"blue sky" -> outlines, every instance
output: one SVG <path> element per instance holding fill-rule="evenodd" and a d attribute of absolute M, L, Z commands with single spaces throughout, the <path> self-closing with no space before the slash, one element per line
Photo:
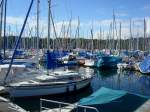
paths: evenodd
<path fill-rule="evenodd" d="M 132 17 L 130 18 L 137 17 L 142 17 L 149 16 L 150 14 L 150 1 L 148 0 L 52 0 L 53 9 L 52 9 L 55 15 L 61 20 L 69 17 L 69 14 L 70 16 L 72 11 L 72 16 L 75 17 L 79 16 L 82 20 L 97 19 L 102 19 L 111 18 L 112 16 L 113 9 L 114 9 L 116 13 L 121 13 L 119 14 L 123 17 L 121 18 Z M 8 15 L 15 16 L 23 16 L 27 9 L 31 0 L 8 0 Z M 42 16 L 47 16 L 47 0 L 41 0 L 41 10 Z"/>
<path fill-rule="evenodd" d="M 126 20 L 127 22 L 130 18 L 135 19 L 139 22 L 141 20 L 145 18 L 149 18 L 150 14 L 150 0 L 52 0 L 52 9 L 54 17 L 54 19 L 56 23 L 60 23 L 59 26 L 63 20 L 68 22 L 72 14 L 72 16 L 73 20 L 76 21 L 78 16 L 79 16 L 81 23 L 85 24 L 91 24 L 91 20 L 93 22 L 94 20 L 95 24 L 101 23 L 98 21 L 105 21 L 104 23 L 112 19 L 113 8 L 117 19 Z M 10 16 L 12 22 L 13 17 L 17 21 L 16 17 L 17 18 L 21 18 L 23 19 L 27 11 L 27 9 L 31 0 L 8 0 L 8 12 L 7 10 L 8 22 Z M 40 7 L 40 17 L 41 21 L 44 21 L 46 25 L 47 13 L 47 0 L 41 0 Z M 35 6 L 36 4 L 36 0 L 32 9 L 32 11 L 30 17 L 34 17 L 36 12 Z M 84 29 L 88 30 L 91 25 L 86 25 L 86 28 Z M 94 26 L 97 31 L 99 26 L 94 25 Z M 84 33 L 87 32 L 89 31 L 84 31 Z M 13 23 L 11 22 L 10 22 L 11 24 Z"/>

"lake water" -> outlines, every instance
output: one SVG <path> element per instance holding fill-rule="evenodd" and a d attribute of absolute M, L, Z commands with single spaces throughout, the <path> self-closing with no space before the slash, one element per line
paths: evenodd
<path fill-rule="evenodd" d="M 44 98 L 59 101 L 68 102 L 73 103 L 78 101 L 82 98 L 88 96 L 94 92 L 95 91 L 102 87 L 105 87 L 113 89 L 121 90 L 125 90 L 131 93 L 132 93 L 145 96 L 149 98 L 150 98 L 150 76 L 146 75 L 142 75 L 141 73 L 132 71 L 122 71 L 114 70 L 100 71 L 96 69 L 92 69 L 94 70 L 94 76 L 89 86 L 75 93 L 69 94 L 65 94 L 49 96 L 38 97 L 30 98 L 24 98 L 10 99 L 14 102 L 25 109 L 33 112 L 37 112 L 39 111 L 40 103 L 40 98 Z M 89 69 L 81 67 L 80 68 L 76 67 L 72 67 L 70 68 L 81 72 L 82 72 L 86 69 Z"/>

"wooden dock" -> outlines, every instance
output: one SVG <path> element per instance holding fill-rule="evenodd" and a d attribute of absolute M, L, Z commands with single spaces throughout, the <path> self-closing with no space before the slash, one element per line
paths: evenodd
<path fill-rule="evenodd" d="M 135 112 L 150 112 L 150 99 L 147 101 L 136 110 Z"/>

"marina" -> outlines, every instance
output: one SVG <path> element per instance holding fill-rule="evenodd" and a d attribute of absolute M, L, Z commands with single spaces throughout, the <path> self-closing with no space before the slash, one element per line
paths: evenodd
<path fill-rule="evenodd" d="M 63 1 L 53 0 L 0 0 L 0 112 L 150 112 L 150 30 L 150 19 L 148 10 L 150 9 L 146 0 L 133 1 L 127 2 L 117 0 L 113 2 L 108 0 L 110 3 L 108 7 L 107 1 L 99 0 L 76 1 L 70 0 Z M 133 10 L 129 10 L 130 4 L 134 4 L 136 2 L 138 8 L 132 7 Z M 128 12 L 128 14 L 122 13 L 124 12 Z"/>
<path fill-rule="evenodd" d="M 147 97 L 148 99 L 150 94 L 149 87 L 150 81 L 150 77 L 146 75 L 146 76 L 140 73 L 141 72 L 127 71 L 127 72 L 125 71 L 120 73 L 116 70 L 104 71 L 100 71 L 96 69 L 94 74 L 95 74 L 91 82 L 90 86 L 87 87 L 83 89 L 73 93 L 69 93 L 57 95 L 52 95 L 42 96 L 36 97 L 12 98 L 12 101 L 16 104 L 22 107 L 27 110 L 32 111 L 39 111 L 40 109 L 40 99 L 42 98 L 47 100 L 51 100 L 69 103 L 72 104 L 76 103 L 77 102 L 81 99 L 90 95 L 95 92 L 102 87 L 110 88 L 114 90 L 124 90 L 136 95 L 139 95 L 147 99 Z M 128 100 L 127 98 L 128 105 L 127 103 L 125 107 L 123 106 L 115 106 L 114 108 L 116 112 L 118 109 L 118 112 L 122 111 L 123 112 L 136 110 L 137 109 L 147 101 L 147 100 L 142 101 L 140 99 L 139 102 L 141 104 L 135 103 L 134 100 L 139 100 L 134 97 L 132 97 L 130 96 Z M 72 69 L 76 69 L 76 70 L 81 72 L 84 71 L 85 68 L 81 67 L 82 68 L 75 67 Z M 135 106 L 131 106 L 133 102 L 134 102 L 134 105 Z M 108 108 L 113 109 L 113 105 L 112 107 L 110 107 Z M 54 107 L 52 106 L 51 108 L 54 108 L 55 106 Z M 58 104 L 56 107 L 58 108 Z M 106 112 L 108 111 L 110 110 L 106 110 Z M 129 100 L 132 99 L 132 101 Z M 122 102 L 121 100 L 120 104 Z"/>

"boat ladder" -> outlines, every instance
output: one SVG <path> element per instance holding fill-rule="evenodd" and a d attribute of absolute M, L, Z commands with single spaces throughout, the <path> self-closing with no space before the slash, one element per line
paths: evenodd
<path fill-rule="evenodd" d="M 78 110 L 78 108 L 82 108 L 83 110 L 83 112 L 88 112 L 89 109 L 91 111 L 89 112 L 93 111 L 91 112 L 99 112 L 99 110 L 97 108 L 89 106 L 86 106 L 80 105 L 76 103 L 74 104 L 62 102 L 51 100 L 44 99 L 40 99 L 40 112 L 70 112 L 74 109 L 76 109 L 76 112 L 80 112 L 82 110 Z M 56 104 L 60 107 L 54 109 L 48 108 L 44 106 L 43 105 L 44 102 L 47 103 L 45 102 L 50 103 Z"/>

